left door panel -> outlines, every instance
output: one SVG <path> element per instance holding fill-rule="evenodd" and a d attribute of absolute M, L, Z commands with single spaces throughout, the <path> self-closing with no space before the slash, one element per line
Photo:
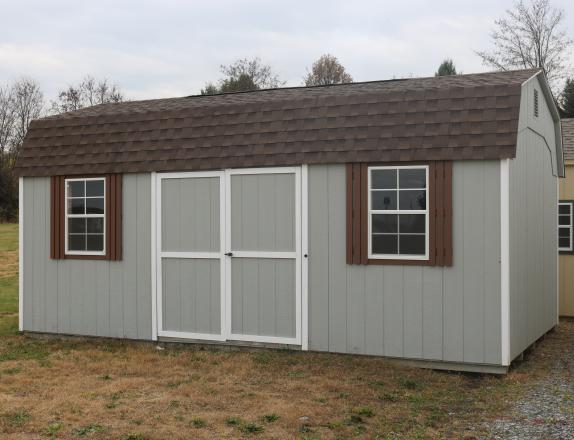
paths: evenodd
<path fill-rule="evenodd" d="M 224 280 L 224 258 L 222 250 L 224 228 L 221 223 L 224 206 L 223 173 L 211 172 L 187 174 L 165 174 L 159 176 L 157 190 L 160 194 L 158 238 L 158 307 L 158 335 L 167 337 L 224 340 L 224 308 L 222 291 Z"/>

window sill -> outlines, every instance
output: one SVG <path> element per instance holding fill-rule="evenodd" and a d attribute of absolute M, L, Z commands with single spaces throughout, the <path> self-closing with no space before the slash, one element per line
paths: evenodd
<path fill-rule="evenodd" d="M 88 260 L 109 260 L 109 259 L 108 255 L 104 254 L 94 254 L 96 255 L 88 254 L 65 254 L 62 259 L 67 259 Z"/>
<path fill-rule="evenodd" d="M 374 258 L 370 258 L 366 260 L 368 265 L 397 265 L 420 266 L 433 266 L 436 264 L 429 259 L 390 259 Z"/>

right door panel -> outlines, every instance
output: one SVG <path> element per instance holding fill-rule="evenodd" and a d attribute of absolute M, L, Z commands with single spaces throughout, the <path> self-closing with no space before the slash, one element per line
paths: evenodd
<path fill-rule="evenodd" d="M 232 254 L 228 271 L 228 296 L 230 303 L 231 339 L 296 344 L 300 343 L 300 240 L 299 236 L 300 226 L 300 178 L 299 169 L 289 168 L 269 171 L 264 169 L 229 171 L 228 180 L 230 198 L 227 221 L 229 250 Z"/>

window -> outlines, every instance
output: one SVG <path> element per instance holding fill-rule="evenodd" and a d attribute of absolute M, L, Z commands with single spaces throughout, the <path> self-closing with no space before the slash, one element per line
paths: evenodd
<path fill-rule="evenodd" d="M 50 258 L 55 259 L 89 259 L 122 260 L 122 174 L 108 174 L 100 176 L 52 176 L 51 183 Z"/>
<path fill-rule="evenodd" d="M 74 254 L 105 255 L 105 178 L 87 178 L 85 179 L 66 179 L 66 204 L 66 236 L 66 254 Z"/>
<path fill-rule="evenodd" d="M 558 208 L 558 242 L 559 251 L 566 253 L 574 251 L 573 242 L 573 215 L 574 201 L 560 201 Z"/>
<path fill-rule="evenodd" d="M 428 166 L 399 166 L 395 167 L 368 167 L 369 197 L 368 228 L 369 234 L 369 258 L 392 259 L 428 259 Z"/>
<path fill-rule="evenodd" d="M 373 164 L 359 163 L 347 164 L 346 231 L 346 264 L 375 264 L 451 266 L 453 257 L 452 253 L 452 161 L 429 161 L 424 163 Z"/>

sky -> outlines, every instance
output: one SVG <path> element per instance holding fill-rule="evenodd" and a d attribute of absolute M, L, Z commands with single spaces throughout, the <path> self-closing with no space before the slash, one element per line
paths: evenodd
<path fill-rule="evenodd" d="M 208 1 L 160 0 L 71 1 L 45 0 L 0 0 L 0 87 L 24 75 L 39 82 L 47 99 L 53 99 L 59 90 L 78 82 L 86 75 L 108 79 L 119 86 L 129 99 L 159 98 L 197 94 L 207 81 L 215 81 L 221 77 L 219 67 L 240 58 L 260 57 L 290 86 L 301 85 L 306 71 L 322 53 L 336 55 L 356 82 L 400 77 L 433 75 L 441 61 L 448 57 L 453 59 L 458 70 L 467 73 L 488 71 L 474 51 L 491 48 L 490 35 L 495 19 L 502 17 L 513 4 L 512 0 L 452 1 L 386 1 L 212 0 Z M 565 27 L 570 37 L 574 39 L 574 2 L 570 0 L 551 0 L 553 5 L 566 11 Z"/>

